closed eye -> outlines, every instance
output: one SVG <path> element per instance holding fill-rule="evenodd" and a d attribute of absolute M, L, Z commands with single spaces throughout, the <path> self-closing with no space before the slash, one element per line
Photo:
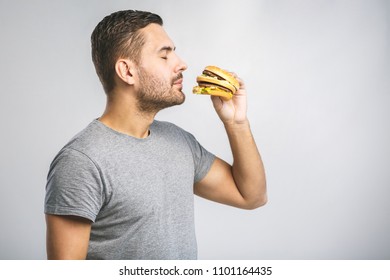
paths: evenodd
<path fill-rule="evenodd" d="M 168 55 L 172 52 L 175 51 L 176 47 L 168 46 L 164 46 L 160 48 L 158 52 L 160 53 L 162 59 L 166 60 L 168 59 Z"/>

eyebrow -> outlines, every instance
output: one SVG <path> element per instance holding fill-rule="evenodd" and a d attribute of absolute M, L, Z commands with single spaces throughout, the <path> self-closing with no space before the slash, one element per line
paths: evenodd
<path fill-rule="evenodd" d="M 160 52 L 166 51 L 168 52 L 175 51 L 176 49 L 176 47 L 168 46 L 164 46 L 162 47 L 157 51 Z"/>

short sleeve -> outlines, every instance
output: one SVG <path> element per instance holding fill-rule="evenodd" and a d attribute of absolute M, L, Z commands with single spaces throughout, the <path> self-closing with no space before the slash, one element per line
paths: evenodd
<path fill-rule="evenodd" d="M 193 155 L 195 170 L 194 183 L 198 182 L 199 181 L 205 177 L 210 169 L 213 162 L 214 162 L 215 156 L 215 155 L 211 153 L 202 146 L 191 133 L 184 131 L 184 135 L 189 145 Z"/>
<path fill-rule="evenodd" d="M 99 171 L 97 167 L 87 156 L 80 152 L 73 149 L 68 148 L 61 151 L 56 157 L 51 164 L 47 180 L 45 200 L 44 210 L 46 214 L 65 215 L 72 215 L 86 218 L 94 222 L 98 213 L 104 202 L 104 196 L 103 185 Z"/>

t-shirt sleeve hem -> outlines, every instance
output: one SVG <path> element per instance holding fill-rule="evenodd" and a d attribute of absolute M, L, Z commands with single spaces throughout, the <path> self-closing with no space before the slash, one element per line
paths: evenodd
<path fill-rule="evenodd" d="M 204 164 L 202 169 L 197 175 L 194 179 L 195 184 L 196 183 L 200 181 L 207 175 L 210 170 L 212 165 L 214 162 L 216 158 L 217 157 L 213 154 L 209 153 L 206 164 Z"/>
<path fill-rule="evenodd" d="M 56 206 L 56 207 L 48 205 L 46 205 L 44 211 L 45 214 L 59 215 L 63 216 L 68 215 L 80 217 L 85 218 L 91 221 L 91 222 L 95 222 L 96 217 L 97 216 L 87 211 L 80 209 L 75 209 L 64 207 L 60 207 Z"/>

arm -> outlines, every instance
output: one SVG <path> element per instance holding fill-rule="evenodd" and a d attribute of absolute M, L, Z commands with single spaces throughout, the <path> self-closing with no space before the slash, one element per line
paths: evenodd
<path fill-rule="evenodd" d="M 214 201 L 245 209 L 253 209 L 261 206 L 265 204 L 267 200 L 265 173 L 261 158 L 250 129 L 249 122 L 246 115 L 246 91 L 243 81 L 238 78 L 240 85 L 240 89 L 234 96 L 232 100 L 224 101 L 218 97 L 212 96 L 213 105 L 216 111 L 224 125 L 229 139 L 234 161 L 232 166 L 217 157 L 208 174 L 202 180 L 195 184 L 194 189 L 195 194 Z"/>
<path fill-rule="evenodd" d="M 85 259 L 87 254 L 89 239 L 91 228 L 91 221 L 80 217 L 72 216 L 66 216 L 52 215 L 46 214 L 47 233 L 46 235 L 47 255 L 48 259 Z"/>

